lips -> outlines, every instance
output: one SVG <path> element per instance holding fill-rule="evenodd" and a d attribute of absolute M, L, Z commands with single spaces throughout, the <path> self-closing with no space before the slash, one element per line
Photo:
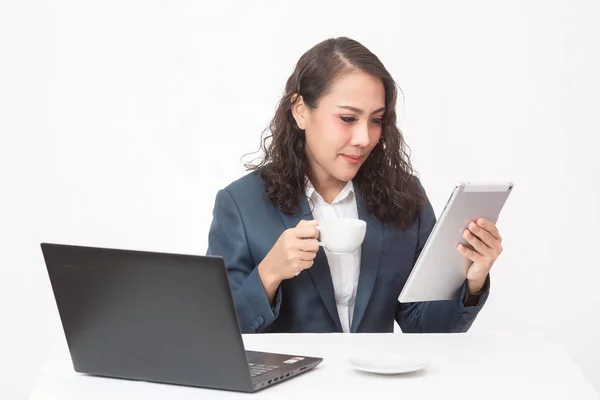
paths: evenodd
<path fill-rule="evenodd" d="M 358 155 L 350 155 L 342 154 L 343 158 L 347 161 L 352 164 L 356 164 L 357 163 L 361 160 L 362 156 Z"/>

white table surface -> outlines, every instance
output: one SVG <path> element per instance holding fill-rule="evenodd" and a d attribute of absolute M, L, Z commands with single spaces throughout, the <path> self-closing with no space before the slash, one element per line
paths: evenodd
<path fill-rule="evenodd" d="M 534 336 L 464 334 L 412 334 L 391 333 L 387 334 L 269 334 L 243 335 L 248 350 L 290 353 L 323 357 L 324 361 L 312 371 L 253 394 L 240 393 L 81 375 L 74 372 L 65 344 L 57 347 L 44 366 L 30 395 L 31 400 L 132 399 L 229 399 L 248 398 L 273 399 L 347 399 L 359 397 L 363 399 L 508 399 L 599 399 L 598 395 L 560 344 Z M 425 370 L 411 374 L 388 376 L 365 373 L 356 370 L 346 362 L 350 356 L 382 351 L 392 351 L 423 356 L 430 358 L 430 366 Z"/>

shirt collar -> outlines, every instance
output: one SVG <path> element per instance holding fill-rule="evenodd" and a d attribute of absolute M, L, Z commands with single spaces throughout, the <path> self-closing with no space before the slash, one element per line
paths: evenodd
<path fill-rule="evenodd" d="M 354 186 L 352 180 L 349 180 L 345 186 L 334 200 L 333 203 L 344 200 L 346 198 L 351 194 L 355 194 Z M 306 179 L 307 182 L 305 186 L 305 193 L 307 198 L 315 200 L 313 196 L 321 196 L 316 190 L 313 185 L 309 178 Z"/>

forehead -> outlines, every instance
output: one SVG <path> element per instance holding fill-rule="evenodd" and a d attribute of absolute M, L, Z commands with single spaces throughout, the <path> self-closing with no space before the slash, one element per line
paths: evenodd
<path fill-rule="evenodd" d="M 325 107 L 350 106 L 359 108 L 367 112 L 371 112 L 376 110 L 385 106 L 385 90 L 381 80 L 368 74 L 361 72 L 351 72 L 343 75 L 335 81 L 331 88 L 320 101 L 320 105 Z"/>

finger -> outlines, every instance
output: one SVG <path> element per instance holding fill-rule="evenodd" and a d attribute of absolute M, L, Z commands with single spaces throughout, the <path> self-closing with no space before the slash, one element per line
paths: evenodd
<path fill-rule="evenodd" d="M 308 269 L 313 265 L 313 261 L 311 260 L 300 260 L 296 265 L 295 269 L 297 273 L 299 273 L 306 269 Z"/>
<path fill-rule="evenodd" d="M 492 236 L 488 231 L 482 228 L 474 222 L 470 222 L 468 226 L 469 231 L 470 231 L 486 245 L 490 248 L 497 248 L 499 243 L 497 239 Z"/>
<path fill-rule="evenodd" d="M 297 229 L 298 227 L 309 226 L 314 226 L 318 225 L 318 221 L 316 220 L 302 220 L 296 225 Z"/>
<path fill-rule="evenodd" d="M 463 255 L 473 262 L 476 263 L 482 263 L 483 261 L 483 256 L 474 250 L 469 248 L 462 244 L 457 245 L 457 250 Z"/>
<path fill-rule="evenodd" d="M 299 239 L 297 242 L 297 248 L 303 252 L 309 252 L 316 253 L 319 249 L 319 242 L 315 239 Z"/>
<path fill-rule="evenodd" d="M 500 240 L 501 240 L 501 237 L 499 232 L 495 224 L 484 218 L 478 218 L 477 221 L 477 225 L 478 225 L 485 230 L 491 234 L 495 239 Z"/>
<path fill-rule="evenodd" d="M 490 252 L 492 250 L 470 231 L 468 229 L 463 232 L 463 236 L 468 243 L 472 246 L 475 251 L 481 255 L 488 255 Z"/>
<path fill-rule="evenodd" d="M 310 226 L 301 226 L 294 228 L 294 234 L 296 238 L 303 239 L 315 239 L 318 237 L 319 233 L 318 229 L 314 225 L 312 226 L 308 225 Z"/>
<path fill-rule="evenodd" d="M 293 256 L 298 260 L 303 261 L 313 261 L 315 258 L 317 253 L 312 251 L 307 251 L 297 250 L 294 254 Z"/>

